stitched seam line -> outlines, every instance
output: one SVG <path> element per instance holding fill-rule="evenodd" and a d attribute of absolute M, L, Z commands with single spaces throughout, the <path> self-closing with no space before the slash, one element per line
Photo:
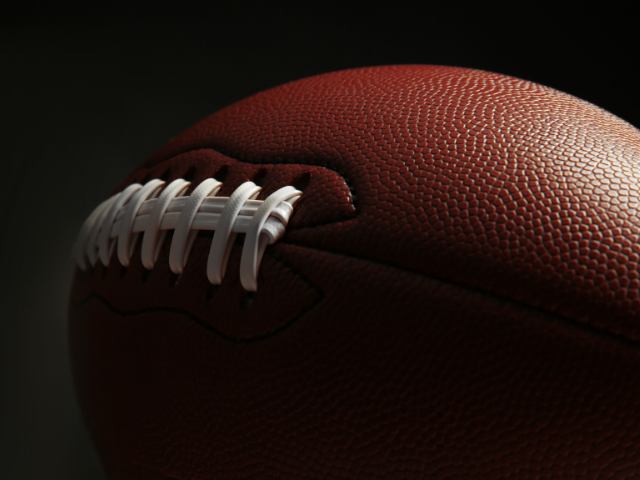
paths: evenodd
<path fill-rule="evenodd" d="M 489 291 L 475 290 L 466 285 L 444 279 L 415 270 L 401 268 L 394 265 L 369 259 L 297 244 L 280 240 L 282 243 L 301 248 L 345 257 L 358 259 L 385 267 L 408 272 L 446 285 L 450 285 L 462 290 L 498 300 L 545 316 L 567 327 L 579 330 L 596 338 L 606 340 L 622 346 L 636 350 L 640 346 L 640 342 L 595 327 L 541 308 L 532 306 Z M 120 316 L 135 316 L 141 314 L 157 312 L 165 312 L 182 314 L 223 339 L 235 343 L 251 343 L 263 340 L 283 331 L 326 298 L 324 292 L 307 278 L 303 273 L 280 256 L 274 253 L 267 252 L 298 275 L 313 289 L 319 294 L 319 298 L 311 305 L 303 309 L 295 316 L 273 331 L 260 336 L 243 339 L 227 335 L 185 310 L 181 309 L 160 307 L 143 309 L 132 311 L 124 311 L 116 309 L 103 297 L 96 293 L 91 293 L 78 302 L 70 302 L 75 308 L 80 308 L 92 298 L 96 298 L 106 305 L 111 311 Z"/>
<path fill-rule="evenodd" d="M 440 283 L 453 286 L 461 290 L 478 294 L 517 306 L 535 312 L 551 317 L 560 322 L 584 330 L 592 335 L 620 342 L 627 346 L 640 347 L 640 341 L 636 340 L 601 329 L 589 324 L 581 322 L 573 318 L 516 300 L 504 295 L 499 294 L 493 291 L 473 288 L 468 285 L 432 274 L 427 274 L 418 270 L 399 266 L 381 261 L 320 248 L 308 246 L 289 241 L 285 237 L 278 242 L 280 243 L 305 249 L 362 260 L 374 264 L 403 271 L 412 273 Z"/>
<path fill-rule="evenodd" d="M 299 312 L 284 323 L 273 330 L 264 334 L 258 336 L 246 338 L 240 338 L 228 335 L 186 310 L 178 308 L 164 307 L 150 307 L 137 310 L 120 310 L 116 308 L 103 296 L 95 292 L 90 293 L 84 298 L 76 302 L 70 301 L 71 305 L 77 308 L 80 308 L 94 298 L 100 301 L 110 310 L 114 313 L 122 317 L 135 316 L 148 313 L 163 312 L 180 314 L 185 316 L 207 330 L 227 341 L 234 343 L 254 343 L 271 337 L 285 330 L 301 318 L 325 298 L 325 293 L 301 272 L 287 261 L 278 255 L 267 251 L 274 258 L 282 263 L 296 275 L 297 275 L 312 289 L 317 293 L 318 297 L 312 304 L 306 307 L 302 308 Z"/>

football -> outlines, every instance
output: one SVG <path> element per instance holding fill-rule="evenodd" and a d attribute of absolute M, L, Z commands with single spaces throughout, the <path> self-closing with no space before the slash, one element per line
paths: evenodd
<path fill-rule="evenodd" d="M 79 406 L 108 477 L 113 480 L 554 478 L 632 478 L 640 472 L 640 216 L 640 131 L 607 111 L 565 93 L 524 80 L 485 71 L 440 66 L 410 65 L 354 69 L 311 77 L 267 90 L 219 111 L 179 135 L 133 170 L 101 205 L 89 205 L 73 251 L 76 268 L 69 303 L 70 357 Z"/>

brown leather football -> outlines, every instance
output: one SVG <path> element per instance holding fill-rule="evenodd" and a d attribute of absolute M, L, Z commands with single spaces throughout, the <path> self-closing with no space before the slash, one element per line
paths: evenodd
<path fill-rule="evenodd" d="M 80 406 L 109 478 L 118 480 L 527 478 L 632 478 L 640 473 L 640 244 L 640 132 L 614 115 L 575 97 L 523 80 L 488 72 L 439 66 L 394 66 L 349 70 L 308 78 L 268 90 L 219 111 L 172 140 L 135 170 L 85 224 L 76 245 L 77 268 L 71 293 L 69 329 L 72 367 Z"/>

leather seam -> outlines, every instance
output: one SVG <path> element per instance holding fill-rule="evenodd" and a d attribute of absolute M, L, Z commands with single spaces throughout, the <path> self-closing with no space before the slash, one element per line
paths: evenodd
<path fill-rule="evenodd" d="M 282 324 L 270 331 L 261 335 L 245 338 L 241 338 L 226 334 L 212 325 L 202 320 L 197 316 L 186 310 L 180 308 L 164 307 L 149 307 L 136 310 L 121 310 L 116 308 L 104 297 L 94 291 L 90 293 L 80 300 L 76 301 L 70 300 L 70 305 L 76 308 L 80 308 L 94 298 L 98 300 L 114 313 L 122 317 L 135 316 L 149 313 L 164 312 L 184 315 L 195 323 L 223 339 L 232 343 L 240 344 L 242 343 L 246 344 L 253 343 L 267 339 L 280 333 L 288 328 L 295 323 L 324 299 L 325 295 L 323 291 L 295 267 L 280 256 L 272 252 L 267 253 L 282 263 L 296 275 L 297 275 L 313 290 L 317 293 L 318 297 L 314 302 L 307 306 L 302 308 L 298 313 Z"/>
<path fill-rule="evenodd" d="M 465 291 L 483 295 L 492 298 L 551 317 L 558 321 L 586 331 L 592 335 L 605 338 L 623 343 L 627 346 L 631 346 L 636 348 L 640 347 L 640 341 L 599 328 L 587 323 L 581 322 L 574 318 L 570 317 L 514 299 L 508 296 L 500 294 L 490 290 L 486 290 L 472 287 L 463 283 L 448 279 L 434 274 L 396 265 L 378 260 L 374 260 L 369 258 L 305 245 L 289 241 L 285 237 L 277 243 L 289 245 L 305 249 L 362 260 L 374 264 L 407 272 L 433 280 L 446 285 L 450 285 Z"/>
<path fill-rule="evenodd" d="M 582 331 L 596 338 L 602 339 L 634 349 L 640 348 L 640 342 L 578 321 L 572 318 L 518 301 L 491 291 L 477 290 L 460 283 L 422 272 L 370 259 L 319 248 L 311 247 L 281 240 L 281 243 L 309 250 L 356 259 L 421 276 L 444 285 L 450 285 L 462 290 L 498 300 L 545 316 L 568 327 Z M 181 309 L 162 307 L 153 307 L 145 309 L 125 311 L 119 310 L 112 306 L 107 299 L 94 292 L 77 302 L 69 301 L 74 307 L 79 308 L 92 298 L 96 298 L 106 305 L 112 312 L 120 316 L 134 316 L 147 313 L 164 312 L 183 314 L 204 328 L 226 340 L 235 343 L 253 343 L 270 337 L 284 330 L 321 302 L 325 297 L 324 292 L 312 282 L 299 270 L 276 253 L 268 252 L 275 258 L 301 277 L 308 285 L 319 293 L 319 299 L 308 307 L 303 308 L 298 314 L 281 326 L 266 334 L 246 339 L 240 339 L 223 333 L 211 325 L 201 320 L 196 316 L 185 310 Z"/>

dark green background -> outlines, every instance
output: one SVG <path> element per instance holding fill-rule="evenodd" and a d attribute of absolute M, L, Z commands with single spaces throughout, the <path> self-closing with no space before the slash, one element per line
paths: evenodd
<path fill-rule="evenodd" d="M 209 2 L 204 6 L 159 2 L 150 7 L 122 3 L 86 6 L 44 4 L 14 5 L 0 14 L 0 107 L 1 116 L 0 270 L 0 479 L 104 479 L 78 414 L 67 364 L 65 323 L 67 294 L 73 268 L 69 257 L 71 244 L 84 218 L 132 168 L 171 137 L 213 111 L 260 90 L 317 73 L 360 66 L 405 63 L 430 63 L 472 67 L 509 74 L 558 88 L 601 106 L 639 126 L 637 58 L 639 44 L 634 16 L 610 3 L 567 11 L 526 2 L 503 4 L 461 2 L 406 4 L 385 1 L 377 10 L 372 2 L 357 8 L 349 4 L 301 3 L 301 7 Z"/>

